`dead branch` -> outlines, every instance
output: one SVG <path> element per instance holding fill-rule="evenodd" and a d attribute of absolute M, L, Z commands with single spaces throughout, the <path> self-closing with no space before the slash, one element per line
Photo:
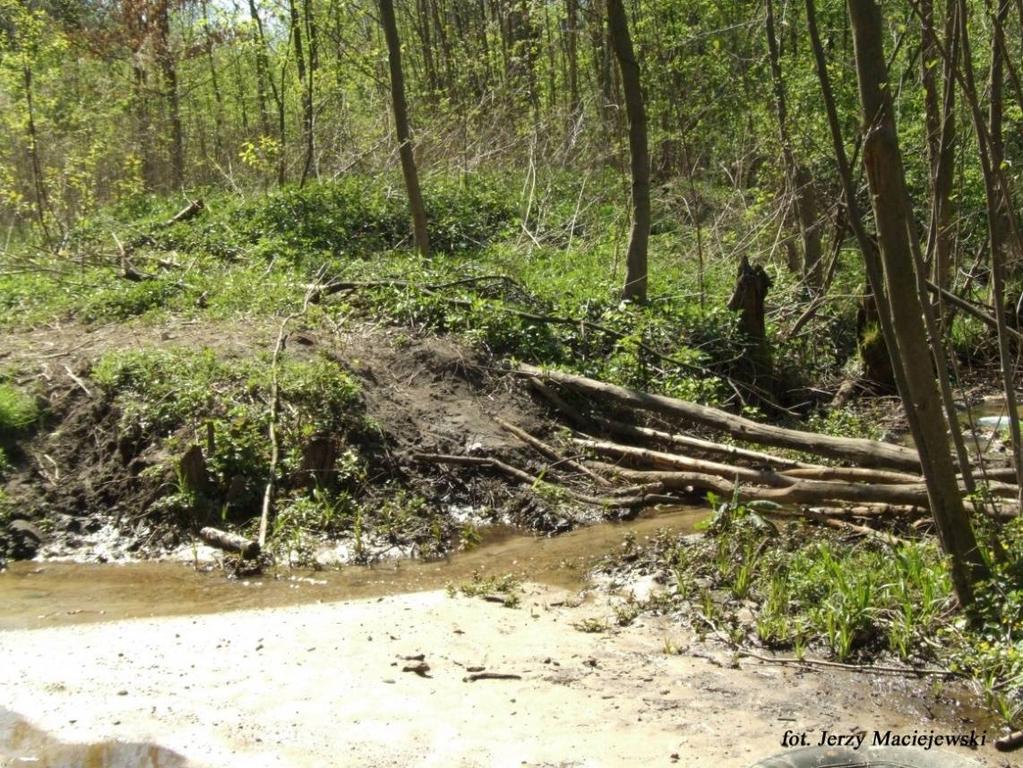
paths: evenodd
<path fill-rule="evenodd" d="M 593 497 L 553 483 L 535 476 L 495 458 L 424 453 L 413 453 L 412 458 L 417 461 L 431 463 L 490 467 L 528 484 L 533 488 L 541 487 L 545 484 L 568 497 L 580 503 L 607 508 L 625 508 L 634 509 L 666 503 L 681 503 L 679 499 L 658 494 L 623 496 Z"/>
<path fill-rule="evenodd" d="M 928 280 L 925 285 L 929 291 L 938 295 L 943 300 L 993 328 L 997 329 L 999 323 L 989 307 L 981 307 L 972 302 L 962 298 L 947 289 L 940 287 Z M 1023 333 L 1011 327 L 1006 326 L 1005 330 L 1018 341 L 1023 341 Z"/>
<path fill-rule="evenodd" d="M 836 506 L 842 502 L 887 504 L 928 508 L 929 504 L 926 486 L 922 483 L 916 484 L 885 485 L 813 480 L 798 480 L 785 487 L 759 487 L 734 483 L 719 476 L 698 472 L 646 471 L 617 468 L 616 472 L 622 477 L 637 483 L 662 482 L 667 490 L 686 492 L 713 492 L 724 498 L 737 497 L 740 502 L 762 500 L 791 505 Z M 1004 495 L 1002 503 L 1012 503 L 1015 486 L 1005 486 L 995 491 Z"/>
<path fill-rule="evenodd" d="M 211 527 L 205 527 L 200 530 L 199 535 L 204 542 L 221 550 L 238 553 L 244 559 L 254 559 L 258 557 L 261 551 L 259 543 L 236 534 Z"/>
<path fill-rule="evenodd" d="M 286 325 L 293 315 L 289 315 L 281 323 L 271 362 L 271 382 L 270 405 L 268 434 L 271 448 L 271 456 L 267 482 L 265 486 L 261 512 L 258 540 L 259 547 L 265 547 L 269 516 L 273 503 L 273 498 L 275 490 L 277 468 L 279 461 L 280 449 L 277 431 L 278 416 L 280 408 L 280 400 L 278 366 L 280 354 L 284 345 Z"/>
<path fill-rule="evenodd" d="M 894 547 L 903 545 L 905 541 L 895 535 L 834 517 L 820 513 L 810 508 L 802 508 L 802 512 L 806 517 L 836 529 L 851 532 L 877 540 Z"/>
<path fill-rule="evenodd" d="M 794 478 L 820 480 L 836 480 L 848 482 L 867 482 L 881 484 L 918 484 L 925 481 L 922 476 L 898 472 L 852 467 L 821 467 L 807 467 L 784 470 L 780 473 L 785 476 Z"/>
<path fill-rule="evenodd" d="M 772 472 L 690 458 L 685 456 L 590 439 L 571 438 L 574 443 L 592 452 L 608 455 L 633 459 L 638 463 L 713 475 L 729 479 L 735 478 L 763 485 L 782 487 L 794 484 L 797 480 Z"/>
<path fill-rule="evenodd" d="M 169 219 L 162 223 L 161 227 L 165 228 L 181 222 L 187 221 L 195 217 L 204 210 L 205 205 L 203 199 L 198 199 L 193 201 L 189 201 L 188 205 Z"/>
<path fill-rule="evenodd" d="M 540 453 L 558 464 L 566 466 L 589 477 L 600 485 L 611 486 L 611 482 L 583 465 L 571 459 L 562 456 L 552 447 L 521 429 L 500 418 L 495 416 L 494 419 L 499 426 L 535 449 Z"/>

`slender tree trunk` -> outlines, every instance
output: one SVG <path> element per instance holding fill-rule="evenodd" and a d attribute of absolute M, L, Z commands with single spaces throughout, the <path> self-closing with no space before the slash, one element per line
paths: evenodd
<path fill-rule="evenodd" d="M 812 291 L 819 291 L 823 281 L 821 261 L 822 256 L 821 235 L 817 220 L 818 214 L 812 178 L 795 156 L 789 131 L 786 98 L 778 43 L 775 29 L 773 4 L 772 0 L 766 0 L 766 30 L 776 113 L 789 200 L 795 209 L 803 248 L 802 274 L 806 284 Z"/>
<path fill-rule="evenodd" d="M 628 118 L 632 187 L 632 225 L 627 256 L 626 280 L 623 292 L 623 298 L 641 302 L 646 302 L 648 271 L 648 242 L 651 223 L 650 202 L 650 167 L 645 109 L 639 67 L 632 44 L 622 0 L 608 0 L 608 16 L 611 41 L 620 68 Z"/>
<path fill-rule="evenodd" d="M 610 47 L 606 44 L 607 40 L 604 24 L 599 21 L 604 16 L 595 11 L 590 17 L 590 36 L 592 48 L 592 58 L 597 89 L 596 98 L 597 109 L 601 132 L 605 134 L 610 133 L 611 125 L 608 109 L 614 102 Z M 598 9 L 609 0 L 594 0 L 594 8 Z"/>
<path fill-rule="evenodd" d="M 866 230 L 856 194 L 856 185 L 845 146 L 833 91 L 817 24 L 814 0 L 805 0 L 808 30 L 829 127 L 848 217 L 862 254 L 870 294 L 864 297 L 859 320 L 860 353 L 867 377 L 886 389 L 894 383 L 899 391 L 905 391 L 905 376 L 901 362 L 896 353 L 895 333 L 889 316 L 878 312 L 877 298 L 885 293 L 882 266 L 876 244 Z M 874 323 L 880 330 L 880 337 L 869 338 L 863 331 Z M 915 417 L 915 413 L 911 412 L 906 415 L 911 422 Z"/>
<path fill-rule="evenodd" d="M 580 105 L 578 78 L 578 0 L 566 0 L 566 28 L 565 32 L 567 52 L 567 72 L 570 116 L 573 122 L 579 113 Z"/>
<path fill-rule="evenodd" d="M 390 74 L 392 103 L 402 169 L 411 211 L 413 229 L 416 245 L 421 255 L 426 259 L 430 254 L 430 249 L 425 206 L 421 193 L 410 130 L 406 103 L 404 79 L 401 61 L 401 50 L 392 0 L 380 0 L 381 20 L 389 54 L 388 58 Z"/>
<path fill-rule="evenodd" d="M 315 151 L 316 116 L 315 103 L 317 73 L 319 69 L 319 44 L 317 30 L 317 24 L 314 14 L 313 0 L 304 0 L 304 20 L 308 45 L 308 62 L 309 60 L 307 87 L 305 96 L 308 113 L 309 134 L 307 144 L 307 153 L 305 175 L 311 173 L 315 178 L 319 178 L 319 169 Z"/>
<path fill-rule="evenodd" d="M 33 72 L 30 64 L 26 63 L 22 70 L 27 113 L 26 130 L 29 148 L 35 197 L 35 210 L 40 229 L 46 241 L 50 242 L 51 236 L 46 215 L 49 206 L 38 145 L 38 136 L 35 119 L 35 112 L 33 94 Z"/>
<path fill-rule="evenodd" d="M 216 159 L 219 163 L 223 156 L 224 102 L 220 85 L 220 81 L 213 50 L 214 50 L 208 6 L 208 0 L 202 0 L 202 9 L 205 28 L 205 51 L 211 79 L 210 83 L 214 99 L 214 143 Z"/>
<path fill-rule="evenodd" d="M 943 66 L 943 88 L 940 114 L 936 104 L 931 105 L 931 95 L 927 96 L 927 110 L 928 148 L 932 181 L 932 195 L 930 221 L 925 259 L 931 266 L 932 281 L 943 288 L 950 288 L 953 250 L 952 234 L 953 218 L 951 195 L 953 189 L 956 137 L 954 60 L 958 52 L 958 28 L 956 23 L 957 5 L 951 1 L 946 9 L 945 40 L 950 56 Z M 933 23 L 931 0 L 926 0 L 921 6 L 924 23 L 924 47 L 922 53 L 922 75 L 926 88 L 932 91 L 936 100 L 937 89 L 933 82 L 939 58 L 938 45 Z M 926 85 L 929 77 L 932 81 L 930 86 Z"/>
<path fill-rule="evenodd" d="M 156 55 L 163 77 L 164 93 L 168 108 L 171 132 L 171 142 L 170 153 L 172 184 L 175 189 L 184 187 L 184 148 L 183 129 L 181 116 L 177 66 L 170 43 L 170 23 L 169 0 L 158 1 L 155 23 L 156 33 L 155 41 Z"/>
<path fill-rule="evenodd" d="M 957 4 L 961 47 L 962 83 L 969 104 L 978 141 L 982 173 L 985 181 L 987 213 L 991 256 L 992 300 L 997 327 L 1000 367 L 1010 424 L 1010 433 L 1018 484 L 1023 481 L 1023 447 L 1015 386 L 1015 362 L 1011 353 L 1005 310 L 1005 263 L 1006 234 L 1010 234 L 1018 256 L 1022 243 L 1005 174 L 1002 168 L 1001 107 L 1001 65 L 994 66 L 994 58 L 990 76 L 990 85 L 993 89 L 987 125 L 985 125 L 978 102 L 968 25 L 968 10 L 965 0 L 955 0 Z M 995 41 L 993 57 L 998 58 L 1000 50 L 1004 50 L 1004 39 L 999 19 L 996 14 L 994 35 Z M 991 130 L 998 129 L 997 137 Z"/>
<path fill-rule="evenodd" d="M 304 184 L 309 174 L 314 153 L 312 92 L 311 85 L 308 81 L 310 76 L 307 70 L 305 48 L 303 41 L 302 23 L 297 5 L 295 0 L 289 0 L 289 10 L 292 41 L 294 48 L 303 111 L 302 130 L 304 153 L 303 167 L 300 177 L 300 186 Z"/>
<path fill-rule="evenodd" d="M 256 80 L 258 107 L 260 118 L 260 125 L 263 135 L 269 137 L 271 133 L 269 115 L 267 104 L 270 78 L 268 57 L 266 51 L 266 44 L 262 21 L 255 0 L 248 0 L 249 13 L 257 31 L 257 46 L 255 54 L 256 70 Z"/>
<path fill-rule="evenodd" d="M 950 555 L 952 581 L 961 606 L 971 607 L 976 583 L 986 576 L 986 569 L 960 495 L 945 433 L 947 427 L 927 345 L 922 302 L 917 291 L 911 238 L 916 236 L 912 221 L 887 78 L 880 11 L 873 0 L 848 0 L 865 136 L 864 157 L 872 198 L 887 294 L 884 301 L 879 301 L 879 311 L 890 315 L 904 372 L 905 389 L 900 391 L 905 408 L 917 415 L 910 423 L 926 481 L 930 507 L 945 551 Z"/>

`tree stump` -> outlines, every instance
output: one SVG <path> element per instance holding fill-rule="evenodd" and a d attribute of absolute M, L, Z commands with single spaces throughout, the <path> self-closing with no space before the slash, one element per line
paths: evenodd
<path fill-rule="evenodd" d="M 770 277 L 761 265 L 752 266 L 745 255 L 740 264 L 734 290 L 728 305 L 729 310 L 739 312 L 739 329 L 744 339 L 744 354 L 749 382 L 769 392 L 774 391 L 774 375 L 770 345 L 766 335 L 765 314 L 765 299 L 772 282 Z"/>

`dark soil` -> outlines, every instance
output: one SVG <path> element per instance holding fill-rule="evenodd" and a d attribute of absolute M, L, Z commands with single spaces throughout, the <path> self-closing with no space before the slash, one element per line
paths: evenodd
<path fill-rule="evenodd" d="M 35 387 L 46 402 L 46 422 L 15 450 L 6 488 L 9 521 L 0 527 L 0 558 L 33 556 L 39 542 L 25 541 L 9 528 L 12 520 L 28 521 L 45 536 L 44 554 L 105 560 L 104 549 L 84 546 L 106 534 L 118 556 L 156 557 L 190 540 L 200 521 L 175 519 L 154 512 L 153 503 L 172 490 L 178 457 L 172 456 L 158 443 L 147 444 L 119 429 L 120 414 L 89 381 L 89 367 L 106 351 L 128 347 L 163 346 L 209 347 L 224 356 L 247 355 L 272 349 L 277 330 L 268 323 L 205 325 L 171 322 L 161 326 L 105 326 L 89 331 L 79 328 L 37 330 L 13 336 L 2 364 L 24 385 Z M 396 485 L 442 510 L 470 508 L 528 529 L 555 533 L 572 527 L 586 512 L 554 511 L 528 489 L 484 469 L 417 464 L 410 456 L 414 452 L 493 456 L 538 475 L 546 469 L 544 460 L 498 426 L 492 417 L 499 416 L 531 432 L 542 433 L 548 420 L 520 383 L 496 372 L 492 362 L 447 338 L 411 336 L 400 329 L 362 325 L 339 334 L 321 330 L 293 334 L 288 344 L 289 355 L 325 355 L 350 371 L 360 383 L 365 416 L 376 428 L 358 448 L 369 460 L 368 494 L 393 494 Z"/>

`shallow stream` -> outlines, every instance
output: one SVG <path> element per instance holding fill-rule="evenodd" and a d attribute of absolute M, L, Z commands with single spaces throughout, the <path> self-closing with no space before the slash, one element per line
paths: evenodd
<path fill-rule="evenodd" d="M 553 538 L 535 537 L 502 525 L 486 529 L 480 546 L 434 561 L 394 560 L 371 566 L 349 566 L 339 570 L 311 571 L 287 569 L 248 579 L 229 580 L 219 571 L 209 572 L 181 562 L 146 562 L 119 564 L 26 561 L 12 563 L 0 577 L 0 631 L 132 618 L 207 613 L 364 598 L 437 589 L 471 580 L 475 572 L 485 577 L 512 574 L 521 579 L 565 588 L 580 588 L 592 563 L 618 546 L 629 531 L 642 538 L 663 529 L 689 533 L 709 513 L 706 508 L 677 508 L 619 523 L 605 523 L 581 528 Z"/>

